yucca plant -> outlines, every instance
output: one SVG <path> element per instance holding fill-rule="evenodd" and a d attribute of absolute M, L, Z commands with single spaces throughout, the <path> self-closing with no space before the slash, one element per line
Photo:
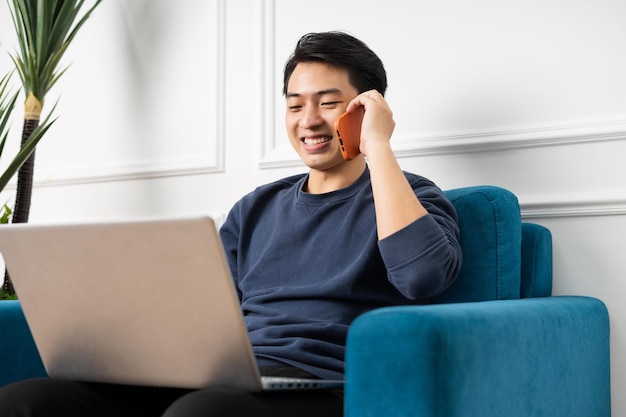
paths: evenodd
<path fill-rule="evenodd" d="M 55 120 L 50 120 L 52 111 L 49 116 L 39 125 L 20 149 L 11 162 L 0 176 L 0 192 L 2 192 L 8 183 L 19 169 L 32 153 L 40 140 Z M 9 132 L 9 120 L 19 95 L 19 90 L 12 95 L 9 90 L 9 82 L 12 73 L 9 73 L 0 79 L 0 157 L 2 157 Z M 0 223 L 8 223 L 6 215 L 7 206 L 3 212 L 0 208 Z M 9 215 L 12 213 L 9 208 Z"/>
<path fill-rule="evenodd" d="M 11 57 L 17 69 L 25 95 L 24 116 L 21 147 L 27 147 L 31 136 L 38 127 L 46 95 L 67 68 L 59 68 L 60 61 L 68 47 L 82 26 L 102 0 L 96 0 L 79 19 L 79 14 L 84 5 L 85 0 L 8 0 L 12 19 L 19 43 L 19 51 Z M 18 172 L 14 211 L 11 220 L 14 224 L 28 222 L 30 211 L 35 161 L 34 145 Z M 14 293 L 10 277 L 6 273 L 2 290 L 10 294 Z"/>
<path fill-rule="evenodd" d="M 38 143 L 55 120 L 50 121 L 50 114 L 33 132 L 25 143 L 19 150 L 5 170 L 0 176 L 0 192 L 3 191 L 8 183 L 32 153 Z M 9 132 L 9 121 L 19 95 L 19 91 L 12 94 L 9 89 L 9 82 L 12 73 L 9 73 L 0 79 L 0 159 L 3 155 L 4 149 Z M 5 285 L 0 292 L 0 299 L 12 299 L 16 298 L 10 280 L 6 283 L 7 275 L 5 272 Z M 12 213 L 12 209 L 5 202 L 0 209 L 0 224 L 8 223 Z"/>
<path fill-rule="evenodd" d="M 11 95 L 8 89 L 9 87 L 9 81 L 12 73 L 7 73 L 0 81 L 0 157 L 1 157 L 7 140 L 9 129 L 9 120 L 18 97 L 19 91 L 12 95 Z M 6 202 L 0 209 L 0 224 L 9 222 L 12 211 Z M 4 185 L 0 187 L 0 192 L 4 189 Z"/>
<path fill-rule="evenodd" d="M 67 68 L 57 68 L 63 55 L 81 27 L 101 0 L 97 0 L 77 22 L 76 20 L 80 11 L 84 4 L 84 0 L 12 0 L 10 4 L 11 13 L 19 44 L 19 54 L 11 56 L 20 76 L 26 98 L 24 106 L 24 119 L 22 145 L 38 125 L 46 95 Z M 19 171 L 15 207 L 12 222 L 28 222 L 34 167 L 34 151 Z"/>

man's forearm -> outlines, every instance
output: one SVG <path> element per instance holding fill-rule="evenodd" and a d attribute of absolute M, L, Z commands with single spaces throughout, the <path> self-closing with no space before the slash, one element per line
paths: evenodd
<path fill-rule="evenodd" d="M 406 178 L 393 153 L 389 143 L 380 143 L 375 145 L 377 149 L 370 149 L 368 157 L 375 208 L 379 241 L 412 223 L 419 218 L 427 214 L 426 210 L 420 202 Z"/>

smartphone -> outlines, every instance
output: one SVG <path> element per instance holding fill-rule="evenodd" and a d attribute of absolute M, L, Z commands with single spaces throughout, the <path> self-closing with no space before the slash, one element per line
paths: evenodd
<path fill-rule="evenodd" d="M 345 160 L 352 160 L 361 153 L 359 149 L 360 143 L 361 127 L 364 114 L 364 106 L 360 106 L 349 113 L 347 111 L 339 117 L 334 123 L 334 127 L 337 137 L 342 155 Z"/>

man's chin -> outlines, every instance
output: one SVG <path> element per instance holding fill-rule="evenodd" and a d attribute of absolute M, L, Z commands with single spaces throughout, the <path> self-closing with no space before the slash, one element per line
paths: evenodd
<path fill-rule="evenodd" d="M 331 170 L 336 168 L 340 165 L 345 162 L 339 152 L 337 155 L 331 157 L 331 156 L 327 154 L 318 156 L 314 155 L 301 155 L 301 159 L 308 168 L 316 170 L 323 171 Z"/>

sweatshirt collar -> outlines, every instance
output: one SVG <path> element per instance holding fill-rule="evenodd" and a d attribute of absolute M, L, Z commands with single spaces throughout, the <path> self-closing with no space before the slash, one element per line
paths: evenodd
<path fill-rule="evenodd" d="M 299 202 L 303 202 L 307 204 L 322 204 L 349 198 L 356 194 L 364 186 L 369 183 L 370 175 L 369 168 L 366 166 L 365 170 L 357 180 L 350 185 L 341 189 L 326 193 L 318 194 L 310 194 L 303 191 L 305 185 L 308 180 L 309 176 L 307 173 L 297 184 L 297 199 Z"/>

